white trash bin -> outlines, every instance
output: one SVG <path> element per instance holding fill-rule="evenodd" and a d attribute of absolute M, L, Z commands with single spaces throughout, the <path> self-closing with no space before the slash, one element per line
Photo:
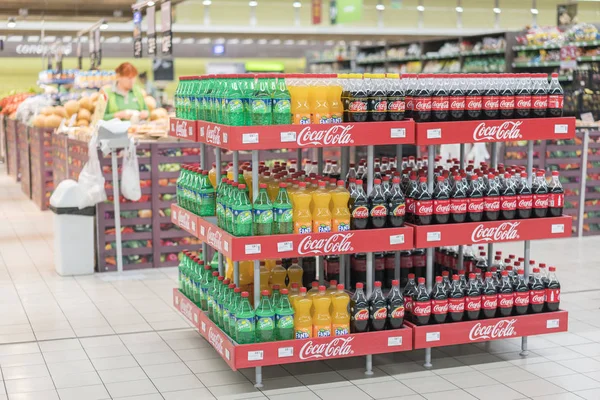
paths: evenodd
<path fill-rule="evenodd" d="M 65 180 L 59 184 L 50 199 L 50 209 L 55 213 L 54 224 L 54 259 L 56 272 L 62 276 L 94 274 L 95 262 L 94 229 L 95 206 L 79 209 L 77 205 L 80 197 L 84 195 L 79 188 L 78 183 L 72 180 Z"/>

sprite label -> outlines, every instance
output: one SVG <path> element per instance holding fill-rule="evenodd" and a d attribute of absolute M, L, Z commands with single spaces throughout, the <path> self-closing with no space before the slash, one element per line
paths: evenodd
<path fill-rule="evenodd" d="M 252 100 L 251 107 L 251 112 L 254 114 L 265 114 L 269 111 L 268 108 L 270 108 L 271 104 L 270 105 L 271 101 L 270 99 L 254 99 L 256 100 Z"/>
<path fill-rule="evenodd" d="M 255 216 L 255 222 L 261 224 L 269 224 L 273 222 L 273 211 L 269 209 L 267 210 L 254 209 L 253 211 Z"/>
<path fill-rule="evenodd" d="M 252 343 L 254 342 L 255 327 L 254 318 L 236 318 L 235 324 L 236 332 L 237 342 L 241 344 Z"/>
<path fill-rule="evenodd" d="M 250 211 L 246 210 L 238 211 L 240 210 L 233 210 L 234 225 L 235 224 L 247 224 L 252 223 L 252 216 Z"/>

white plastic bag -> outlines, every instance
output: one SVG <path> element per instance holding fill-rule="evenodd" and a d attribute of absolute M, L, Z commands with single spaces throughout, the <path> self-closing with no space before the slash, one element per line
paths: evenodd
<path fill-rule="evenodd" d="M 78 182 L 82 190 L 87 195 L 80 199 L 78 206 L 80 209 L 95 205 L 106 200 L 105 185 L 105 181 L 98 157 L 97 145 L 98 139 L 96 133 L 94 133 L 88 145 L 88 160 L 84 166 L 79 176 Z"/>
<path fill-rule="evenodd" d="M 135 202 L 141 198 L 141 192 L 138 161 L 135 144 L 133 139 L 130 139 L 129 147 L 125 149 L 123 164 L 121 183 L 121 191 L 124 197 Z"/>

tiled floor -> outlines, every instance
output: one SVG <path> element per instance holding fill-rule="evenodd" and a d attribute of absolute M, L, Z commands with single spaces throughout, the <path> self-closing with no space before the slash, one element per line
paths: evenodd
<path fill-rule="evenodd" d="M 423 351 L 374 356 L 374 376 L 364 376 L 364 357 L 263 368 L 264 388 L 258 390 L 253 387 L 254 370 L 232 371 L 172 307 L 171 291 L 176 283 L 176 269 L 171 269 L 95 275 L 75 278 L 61 278 L 53 270 L 52 213 L 40 213 L 21 193 L 20 187 L 0 169 L 0 367 L 1 373 L 0 400 L 90 400 L 111 399 L 150 400 L 183 400 L 268 398 L 273 399 L 378 399 L 481 400 L 542 399 L 551 400 L 600 399 L 600 249 L 597 239 L 537 242 L 532 244 L 532 258 L 557 265 L 563 287 L 562 306 L 570 311 L 569 332 L 529 338 L 530 357 L 519 357 L 520 339 L 512 339 L 483 344 L 445 347 L 433 351 L 433 370 L 422 368 Z M 521 243 L 498 248 L 523 252 Z"/>

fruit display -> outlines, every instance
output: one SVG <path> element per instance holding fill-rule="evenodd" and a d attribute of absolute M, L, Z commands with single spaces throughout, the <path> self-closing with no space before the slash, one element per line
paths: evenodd
<path fill-rule="evenodd" d="M 29 97 L 33 96 L 33 93 L 20 93 L 16 94 L 9 95 L 0 99 L 0 114 L 6 115 L 10 118 L 15 118 L 17 109 L 19 105 Z"/>

